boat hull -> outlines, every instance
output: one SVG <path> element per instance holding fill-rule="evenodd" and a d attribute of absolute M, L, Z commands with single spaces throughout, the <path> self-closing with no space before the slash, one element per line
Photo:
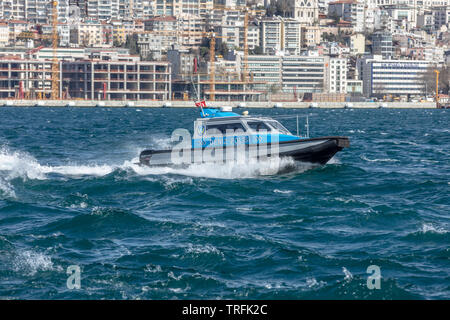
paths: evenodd
<path fill-rule="evenodd" d="M 298 139 L 290 141 L 279 142 L 275 149 L 270 143 L 266 145 L 252 145 L 224 147 L 219 149 L 210 147 L 199 149 L 190 149 L 189 155 L 183 158 L 188 160 L 183 163 L 184 164 L 218 162 L 236 161 L 238 157 L 238 152 L 245 152 L 246 159 L 255 158 L 261 158 L 261 147 L 265 150 L 264 156 L 273 157 L 271 156 L 290 157 L 297 161 L 305 162 L 322 165 L 327 163 L 336 153 L 349 146 L 349 141 L 348 137 L 331 136 L 333 137 L 324 137 L 304 139 Z M 143 150 L 140 155 L 140 164 L 148 166 L 167 166 L 179 164 L 179 162 L 173 161 L 172 150 Z M 197 157 L 198 152 L 208 154 L 208 157 L 204 156 Z M 234 148 L 233 152 L 226 153 L 228 148 Z M 216 150 L 221 153 L 216 155 Z M 215 155 L 210 157 L 211 152 Z"/>

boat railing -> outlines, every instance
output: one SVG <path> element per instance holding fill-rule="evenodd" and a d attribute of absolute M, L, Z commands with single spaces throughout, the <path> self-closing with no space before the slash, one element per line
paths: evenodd
<path fill-rule="evenodd" d="M 291 114 L 287 115 L 275 115 L 271 116 L 261 115 L 253 115 L 253 117 L 257 117 L 268 120 L 275 119 L 273 120 L 286 119 L 290 119 L 295 118 L 296 120 L 296 132 L 298 137 L 305 138 L 309 138 L 310 136 L 310 132 L 309 117 L 311 116 L 315 116 L 316 114 Z M 306 119 L 305 120 L 305 131 L 306 131 L 305 135 L 300 135 L 300 123 L 299 119 L 301 119 L 302 118 Z"/>

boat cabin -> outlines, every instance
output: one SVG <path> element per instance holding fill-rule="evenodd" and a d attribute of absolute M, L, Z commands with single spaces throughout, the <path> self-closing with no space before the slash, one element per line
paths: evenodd
<path fill-rule="evenodd" d="M 252 117 L 244 115 L 239 115 L 235 113 L 227 111 L 216 111 L 212 114 L 198 119 L 194 122 L 194 139 L 201 139 L 201 138 L 219 134 L 224 135 L 231 133 L 234 135 L 241 135 L 243 134 L 248 135 L 273 134 L 293 136 L 294 135 L 280 123 L 272 118 L 258 117 Z M 212 109 L 204 109 L 208 111 Z"/>

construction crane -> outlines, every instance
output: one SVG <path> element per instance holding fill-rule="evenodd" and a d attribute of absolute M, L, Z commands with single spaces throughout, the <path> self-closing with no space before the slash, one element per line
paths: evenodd
<path fill-rule="evenodd" d="M 440 104 L 439 97 L 439 77 L 440 71 L 438 70 L 434 70 L 434 71 L 436 74 L 436 99 L 435 97 L 436 101 L 436 105 L 438 108 Z"/>
<path fill-rule="evenodd" d="M 215 84 L 216 80 L 215 69 L 215 50 L 216 40 L 217 38 L 221 38 L 226 39 L 231 37 L 223 36 L 218 36 L 213 32 L 206 32 L 205 34 L 210 40 L 210 48 L 209 52 L 210 64 L 209 91 L 210 91 L 209 98 L 210 101 L 215 101 Z"/>
<path fill-rule="evenodd" d="M 236 6 L 232 8 L 227 7 L 222 5 L 215 5 L 214 8 L 215 10 L 232 11 L 240 11 L 244 13 L 243 37 L 244 56 L 243 63 L 242 81 L 245 83 L 249 83 L 249 70 L 248 59 L 249 53 L 248 42 L 248 38 L 249 16 L 250 12 L 255 15 L 258 12 L 266 12 L 265 10 L 249 8 L 248 6 Z"/>
<path fill-rule="evenodd" d="M 171 31 L 163 30 L 155 30 L 153 31 L 139 31 L 134 33 L 141 34 L 152 34 L 156 36 L 166 35 L 173 36 L 192 36 L 193 34 L 201 36 L 210 40 L 209 47 L 209 62 L 210 66 L 209 75 L 209 89 L 210 93 L 209 96 L 209 100 L 215 101 L 215 85 L 216 81 L 215 68 L 215 47 L 217 38 L 222 38 L 226 39 L 232 37 L 224 36 L 217 36 L 215 32 L 211 31 L 207 32 L 203 31 L 187 31 L 175 30 Z"/>
<path fill-rule="evenodd" d="M 210 91 L 209 100 L 214 101 L 215 101 L 215 50 L 216 38 L 215 33 L 211 33 L 210 40 L 210 53 L 209 51 L 210 57 Z"/>
<path fill-rule="evenodd" d="M 57 56 L 58 42 L 58 2 L 55 0 L 53 0 L 52 5 L 53 5 L 52 10 L 52 46 L 53 50 L 52 65 L 52 83 L 51 100 L 57 100 L 60 98 L 59 91 L 59 74 L 60 70 L 59 65 L 59 61 Z"/>

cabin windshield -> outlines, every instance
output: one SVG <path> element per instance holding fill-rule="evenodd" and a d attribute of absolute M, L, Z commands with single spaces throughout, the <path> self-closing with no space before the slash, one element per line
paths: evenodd
<path fill-rule="evenodd" d="M 269 126 L 271 126 L 279 132 L 279 133 L 288 135 L 292 135 L 282 124 L 277 121 L 273 120 L 267 122 L 271 125 Z"/>

